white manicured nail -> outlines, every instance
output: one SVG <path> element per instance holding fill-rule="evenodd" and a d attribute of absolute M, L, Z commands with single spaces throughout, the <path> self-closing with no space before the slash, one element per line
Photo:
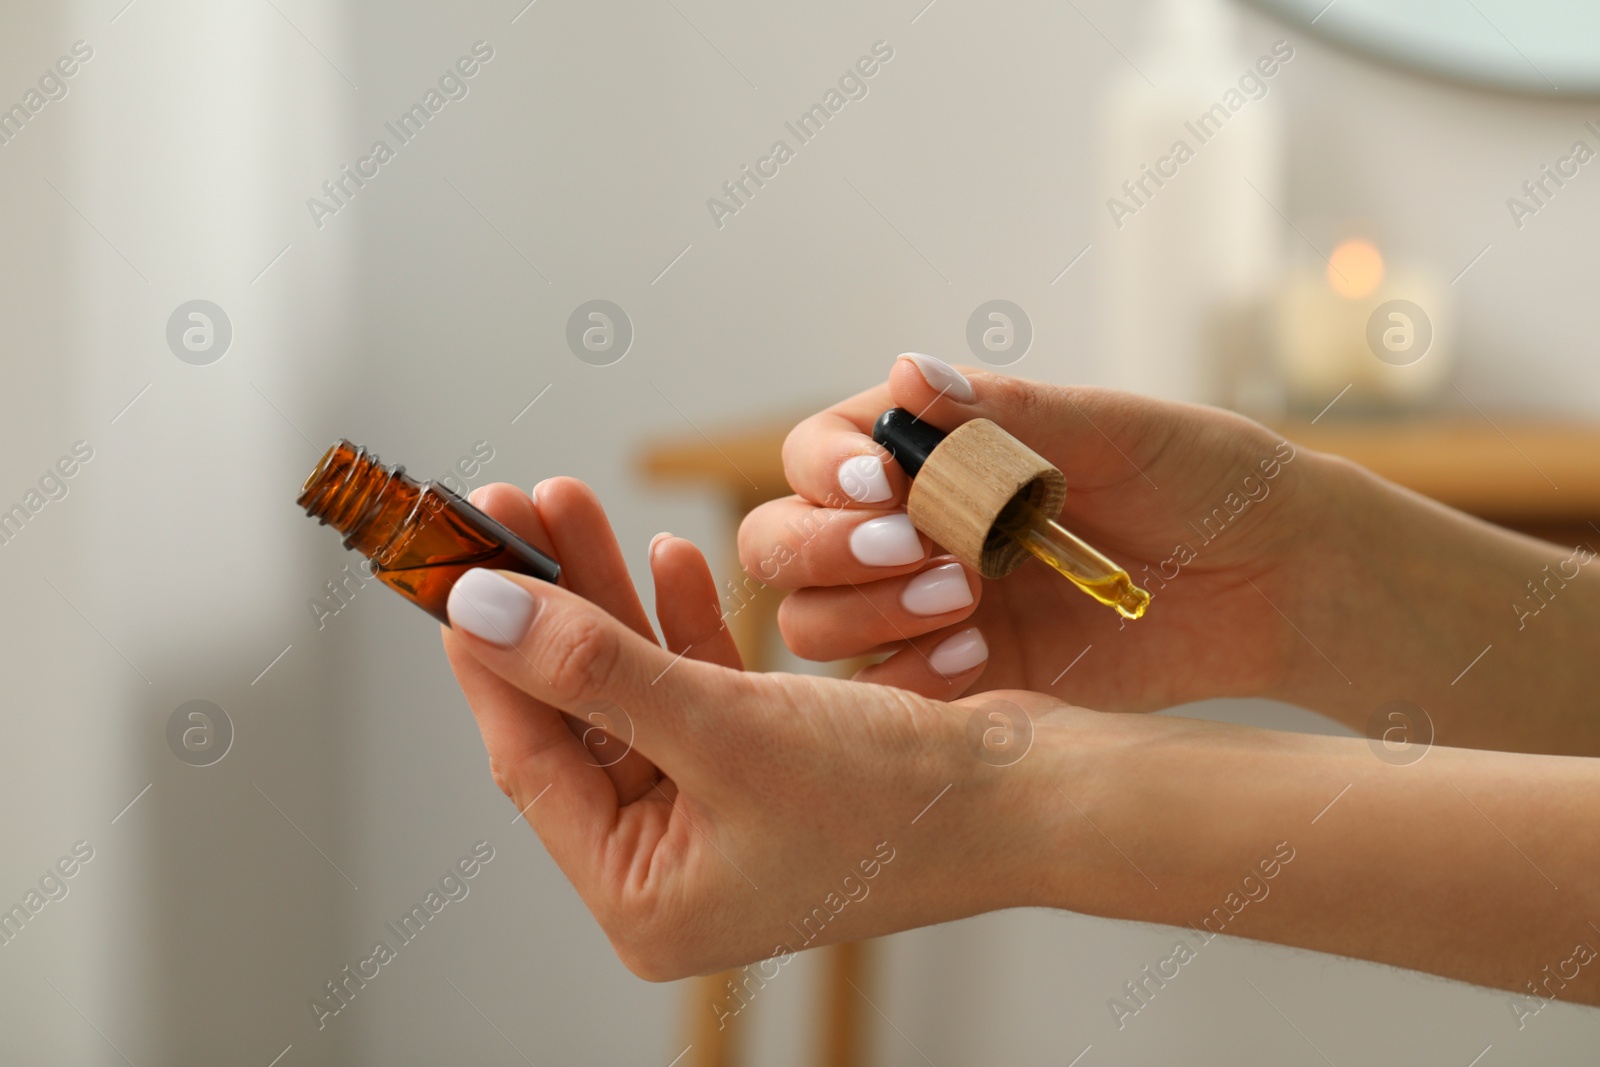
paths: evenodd
<path fill-rule="evenodd" d="M 650 541 L 647 555 L 652 558 L 658 545 L 663 540 L 675 536 L 669 532 L 664 531 L 655 535 Z"/>
<path fill-rule="evenodd" d="M 938 358 L 918 353 L 904 353 L 898 358 L 908 360 L 913 363 L 929 386 L 952 400 L 963 403 L 972 403 L 975 399 L 975 393 L 969 380 L 953 367 Z"/>
<path fill-rule="evenodd" d="M 969 627 L 947 638 L 934 649 L 928 658 L 932 669 L 943 676 L 949 677 L 963 673 L 985 662 L 990 654 L 981 632 L 975 627 Z"/>
<path fill-rule="evenodd" d="M 448 597 L 447 610 L 452 626 L 498 646 L 509 647 L 518 643 L 527 632 L 539 605 L 523 587 L 490 569 L 475 568 L 468 571 L 457 580 Z"/>
<path fill-rule="evenodd" d="M 850 534 L 849 545 L 852 554 L 859 563 L 869 566 L 901 566 L 921 561 L 925 553 L 917 531 L 904 512 L 872 519 L 857 526 Z"/>
<path fill-rule="evenodd" d="M 859 503 L 873 503 L 885 501 L 891 498 L 892 492 L 881 457 L 867 454 L 852 457 L 840 465 L 838 476 L 840 487 L 849 498 Z"/>
<path fill-rule="evenodd" d="M 973 603 L 971 589 L 961 564 L 954 562 L 934 567 L 912 578 L 901 594 L 901 604 L 906 610 L 916 615 L 929 616 L 938 615 L 968 607 Z"/>

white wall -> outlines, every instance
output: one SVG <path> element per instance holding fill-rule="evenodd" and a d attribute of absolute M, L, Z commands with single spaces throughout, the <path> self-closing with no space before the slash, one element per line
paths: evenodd
<path fill-rule="evenodd" d="M 0 1060 L 33 1063 L 271 1061 L 295 1036 L 349 888 L 316 848 L 343 855 L 338 799 L 341 721 L 321 682 L 320 650 L 305 637 L 303 600 L 314 573 L 291 496 L 316 454 L 293 427 L 302 374 L 347 352 L 347 252 L 330 242 L 316 258 L 290 253 L 268 274 L 261 270 L 292 239 L 299 189 L 284 182 L 299 152 L 327 158 L 343 108 L 307 61 L 303 41 L 271 8 L 197 3 L 18 7 L 6 12 L 0 99 L 15 101 L 77 40 L 93 50 L 62 99 L 46 106 L 1 153 L 5 341 L 3 493 L 9 507 L 79 438 L 94 455 L 3 551 L 7 739 L 0 793 L 8 827 L 0 860 L 0 898 L 13 903 L 78 839 L 95 849 L 63 900 L 47 905 L 0 954 Z M 234 742 L 223 761 L 204 769 L 180 762 L 166 743 L 173 709 L 196 698 L 219 704 L 233 724 Z M 177 305 L 201 297 L 221 305 L 234 325 L 231 348 L 207 367 L 181 362 L 167 346 L 166 321 Z M 337 41 L 338 19 L 301 23 Z"/>
<path fill-rule="evenodd" d="M 478 738 L 426 618 L 374 587 L 319 630 L 304 602 L 347 561 L 334 536 L 298 515 L 291 496 L 324 443 L 346 435 L 421 473 L 442 472 L 481 438 L 496 448 L 485 476 L 526 486 L 557 472 L 586 477 L 607 501 L 637 577 L 650 534 L 671 528 L 724 559 L 729 549 L 717 500 L 641 487 L 633 459 L 645 439 L 799 414 L 873 382 L 907 348 L 963 358 L 966 316 L 982 300 L 1004 296 L 1028 309 L 1038 338 L 1017 372 L 1060 381 L 1101 381 L 1098 254 L 1114 239 L 1092 154 L 1099 96 L 1136 40 L 1143 3 L 850 5 L 465 3 L 227 4 L 142 0 L 111 23 L 116 6 L 11 15 L 0 39 L 0 101 L 81 36 L 98 48 L 68 97 L 0 154 L 0 313 L 7 325 L 0 501 L 18 497 L 60 450 L 94 431 L 107 441 L 71 491 L 0 552 L 8 694 L 0 900 L 10 900 L 79 837 L 100 849 L 71 891 L 0 955 L 0 1050 L 29 1063 L 134 1063 L 250 1062 L 327 1063 L 521 1062 L 614 1063 L 666 1063 L 681 1050 L 685 988 L 639 983 L 620 967 L 581 904 L 490 782 Z M 1104 1002 L 1170 943 L 1168 931 L 1030 910 L 888 938 L 876 1001 L 899 1030 L 874 1022 L 875 1063 L 1014 1063 L 1119 1062 L 1323 1062 L 1427 1060 L 1576 1063 L 1598 1030 L 1591 1011 L 1550 1007 L 1519 1034 L 1502 995 L 1304 952 L 1222 941 L 1121 1033 Z M 1494 246 L 1461 282 L 1462 387 L 1510 406 L 1596 416 L 1587 286 L 1600 199 L 1587 172 L 1519 233 L 1503 202 L 1600 109 L 1443 87 L 1356 60 L 1250 14 L 1239 47 L 1250 57 L 1287 35 L 1298 56 L 1272 87 L 1289 110 L 1288 214 L 1372 220 L 1398 249 L 1458 266 Z M 305 1002 L 480 837 L 498 851 L 463 900 L 320 1033 Z M 719 231 L 704 203 L 879 38 L 896 55 L 824 133 Z M 304 203 L 480 38 L 496 50 L 470 89 L 319 230 Z M 805 1063 L 813 978 L 804 962 L 750 1010 L 761 1064 Z M 216 767 L 193 769 L 172 758 L 161 731 L 173 706 L 201 696 L 231 712 L 238 746 Z M 236 348 L 210 368 L 180 364 L 161 338 L 171 308 L 201 295 L 233 315 Z M 638 334 L 624 361 L 592 368 L 565 350 L 567 314 L 595 296 L 622 304 Z M 1294 709 L 1232 704 L 1199 712 L 1299 728 L 1333 728 Z M 42 181 L 47 176 L 120 251 L 116 252 Z M 1309 1042 L 1264 1004 L 1245 979 L 1268 991 Z M 114 426 L 106 420 L 147 381 L 153 388 Z M 113 827 L 108 819 L 147 782 L 153 789 Z M 287 643 L 294 647 L 257 685 L 249 681 Z M 49 576 L 104 636 L 42 583 Z M 1050 284 L 1086 243 L 1097 249 Z"/>

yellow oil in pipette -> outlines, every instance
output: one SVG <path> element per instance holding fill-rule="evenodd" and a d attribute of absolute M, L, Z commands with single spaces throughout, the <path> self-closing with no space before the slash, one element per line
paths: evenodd
<path fill-rule="evenodd" d="M 995 521 L 995 528 L 1099 602 L 1113 608 L 1126 619 L 1138 619 L 1143 615 L 1151 600 L 1150 594 L 1134 584 L 1129 574 L 1091 546 L 1019 497 L 1008 504 Z"/>

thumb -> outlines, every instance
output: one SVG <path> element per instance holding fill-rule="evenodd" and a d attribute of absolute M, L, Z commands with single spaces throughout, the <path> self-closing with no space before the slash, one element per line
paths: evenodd
<path fill-rule="evenodd" d="M 1073 489 L 1100 488 L 1140 477 L 1184 423 L 1182 416 L 1188 406 L 1096 387 L 1055 385 L 985 371 L 965 365 L 959 369 L 928 355 L 906 354 L 898 358 L 888 380 L 894 404 L 917 414 L 918 418 L 947 431 L 978 417 L 993 421 L 1060 468 Z"/>
<path fill-rule="evenodd" d="M 659 753 L 668 747 L 668 718 L 682 705 L 693 703 L 680 691 L 689 668 L 708 668 L 695 662 L 680 663 L 669 653 L 581 597 L 558 586 L 509 572 L 478 568 L 461 575 L 449 594 L 447 609 L 452 628 L 472 655 L 504 680 L 538 700 L 581 718 L 598 708 L 616 712 L 634 736 L 622 738 L 660 766 Z"/>

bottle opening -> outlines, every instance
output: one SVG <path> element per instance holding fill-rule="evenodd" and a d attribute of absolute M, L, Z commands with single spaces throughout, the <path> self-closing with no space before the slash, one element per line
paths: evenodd
<path fill-rule="evenodd" d="M 346 439 L 330 447 L 306 481 L 297 500 L 307 514 L 332 527 L 348 538 L 353 537 L 391 482 L 403 478 L 403 467 L 385 468 L 376 455 Z"/>
<path fill-rule="evenodd" d="M 303 507 L 307 505 L 307 499 L 310 492 L 323 476 L 328 469 L 335 455 L 341 448 L 350 444 L 347 440 L 341 440 L 328 448 L 303 484 L 300 496 L 297 501 Z"/>

